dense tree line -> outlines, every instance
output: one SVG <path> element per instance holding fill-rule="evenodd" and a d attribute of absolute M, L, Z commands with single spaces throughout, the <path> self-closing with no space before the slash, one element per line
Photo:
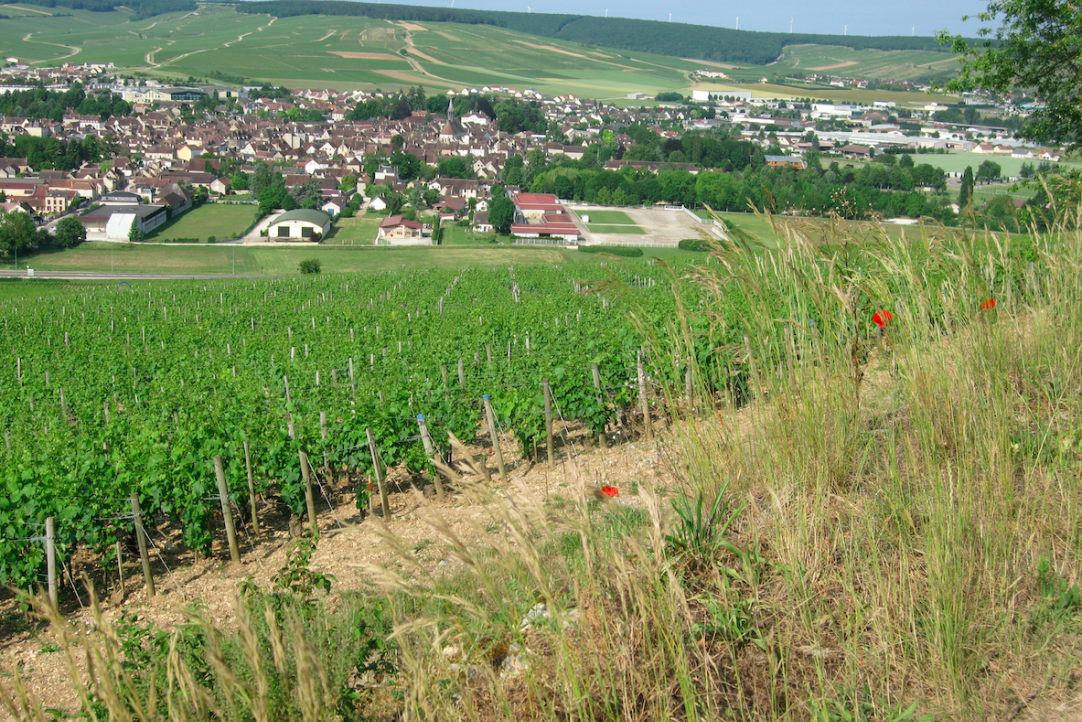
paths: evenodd
<path fill-rule="evenodd" d="M 340 0 L 272 0 L 268 2 L 247 2 L 238 4 L 237 8 L 238 12 L 272 15 L 278 17 L 292 17 L 310 15 L 349 16 L 361 16 L 387 20 L 443 22 L 496 25 L 501 24 L 487 12 L 416 6 L 348 2 Z"/>
<path fill-rule="evenodd" d="M 766 165 L 762 148 L 751 142 L 690 132 L 680 139 L 663 139 L 645 126 L 635 125 L 622 129 L 635 143 L 625 148 L 594 145 L 586 149 L 580 161 L 557 155 L 549 162 L 540 149 L 534 149 L 525 157 L 510 157 L 503 171 L 503 182 L 538 192 L 555 193 L 559 198 L 609 205 L 647 205 L 661 202 L 696 207 L 704 204 L 722 211 L 743 211 L 753 206 L 778 212 L 817 215 L 834 212 L 846 218 L 893 217 L 934 217 L 947 222 L 954 218 L 946 191 L 946 172 L 929 164 L 916 164 L 911 156 L 887 156 L 856 169 L 833 162 L 824 168 L 817 154 L 807 154 L 807 169 L 773 168 Z M 657 173 L 628 165 L 618 170 L 606 170 L 603 166 L 607 157 L 646 160 L 662 163 Z M 704 169 L 698 174 L 670 165 L 675 162 L 692 163 Z"/>
<path fill-rule="evenodd" d="M 85 163 L 98 163 L 110 152 L 111 141 L 104 143 L 95 135 L 88 135 L 82 139 L 63 140 L 53 137 L 44 138 L 21 134 L 11 139 L 0 133 L 0 157 L 17 158 L 26 158 L 29 166 L 36 171 L 47 169 L 73 171 L 81 167 Z"/>
<path fill-rule="evenodd" d="M 190 12 L 198 9 L 195 0 L 26 0 L 26 4 L 52 8 L 58 6 L 97 12 L 109 12 L 120 6 L 131 9 L 134 13 L 132 20 L 139 20 L 166 13 L 179 12 Z"/>
<path fill-rule="evenodd" d="M 512 99 L 501 99 L 494 96 L 470 96 L 454 99 L 456 116 L 460 117 L 471 112 L 477 112 L 495 120 L 500 131 L 513 134 L 525 131 L 547 133 L 548 123 L 538 102 Z M 397 94 L 370 98 L 359 102 L 349 114 L 349 120 L 360 121 L 379 119 L 400 120 L 409 117 L 414 111 L 422 111 L 435 115 L 447 114 L 448 99 L 441 95 L 427 97 L 422 86 L 417 86 Z"/>
<path fill-rule="evenodd" d="M 263 13 L 281 17 L 304 15 L 337 15 L 360 16 L 391 20 L 446 22 L 494 25 L 525 33 L 591 45 L 697 59 L 738 62 L 762 65 L 777 60 L 785 46 L 797 44 L 814 44 L 844 46 L 856 49 L 947 51 L 934 38 L 901 36 L 878 37 L 756 32 L 682 23 L 575 15 L 451 9 L 329 0 L 274 0 L 270 2 L 245 2 L 237 5 L 238 12 Z"/>
<path fill-rule="evenodd" d="M 119 95 L 105 91 L 95 94 L 87 94 L 81 84 L 75 83 L 68 91 L 53 91 L 41 86 L 27 90 L 10 92 L 0 96 L 0 115 L 10 117 L 23 117 L 37 119 L 48 119 L 58 122 L 62 121 L 65 113 L 69 109 L 83 115 L 94 115 L 106 119 L 114 115 L 129 115 L 132 107 Z"/>

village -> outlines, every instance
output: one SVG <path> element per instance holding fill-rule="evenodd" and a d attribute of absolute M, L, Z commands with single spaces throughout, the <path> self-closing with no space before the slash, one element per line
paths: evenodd
<path fill-rule="evenodd" d="M 658 102 L 638 94 L 605 102 L 572 96 L 546 97 L 530 89 L 486 87 L 447 91 L 445 114 L 416 109 L 397 119 L 350 120 L 351 111 L 361 102 L 398 93 L 305 89 L 267 94 L 265 87 L 171 86 L 149 79 L 119 78 L 108 63 L 35 68 L 8 57 L 9 65 L 0 70 L 0 94 L 39 87 L 61 92 L 80 84 L 88 94 L 109 92 L 121 97 L 131 113 L 106 117 L 65 112 L 60 119 L 8 115 L 0 119 L 0 132 L 13 146 L 19 135 L 68 141 L 97 136 L 105 149 L 102 159 L 68 171 L 36 167 L 28 158 L 0 157 L 0 188 L 5 212 L 27 212 L 40 226 L 77 213 L 89 240 L 129 241 L 204 202 L 257 203 L 246 188 L 233 188 L 235 173 L 252 174 L 260 163 L 280 171 L 287 191 L 299 188 L 318 189 L 320 203 L 308 204 L 306 222 L 289 224 L 274 217 L 252 225 L 239 240 L 313 242 L 326 235 L 331 219 L 348 209 L 386 211 L 390 191 L 423 205 L 443 221 L 468 221 L 477 231 L 492 231 L 488 213 L 493 185 L 500 180 L 514 198 L 519 189 L 503 177 L 508 158 L 542 152 L 545 159 L 582 159 L 592 144 L 626 149 L 636 141 L 624 132 L 631 125 L 645 126 L 665 138 L 678 139 L 688 132 L 723 132 L 767 149 L 766 164 L 803 169 L 807 152 L 859 161 L 896 149 L 920 153 L 965 152 L 1053 163 L 1062 159 L 1057 151 L 1025 145 L 1004 128 L 936 121 L 949 107 L 930 102 L 901 108 L 893 101 L 874 101 L 870 106 L 755 97 L 748 91 L 695 91 L 684 103 Z M 535 196 L 517 201 L 513 236 L 574 242 L 580 231 L 563 214 L 563 199 Z M 497 120 L 479 111 L 455 112 L 455 101 L 478 97 L 509 99 L 538 108 L 548 125 L 547 130 L 502 131 Z M 392 244 L 433 243 L 432 228 L 398 206 L 380 228 L 377 242 Z M 629 167 L 650 172 L 676 168 L 695 175 L 705 168 L 687 161 L 619 158 L 613 152 L 600 166 L 609 171 Z M 402 174 L 391 158 L 410 154 L 427 173 Z M 453 157 L 461 160 L 452 178 L 431 171 Z M 966 97 L 966 104 L 987 101 Z"/>

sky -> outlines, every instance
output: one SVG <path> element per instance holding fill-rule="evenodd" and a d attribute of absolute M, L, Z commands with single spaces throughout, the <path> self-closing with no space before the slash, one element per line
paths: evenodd
<path fill-rule="evenodd" d="M 580 14 L 603 16 L 607 9 L 610 16 L 658 20 L 667 20 L 671 11 L 673 21 L 734 28 L 739 18 L 739 29 L 788 33 L 791 20 L 793 32 L 866 35 L 934 35 L 937 30 L 948 29 L 953 33 L 972 36 L 980 25 L 977 21 L 961 22 L 962 15 L 974 15 L 986 8 L 986 3 L 979 0 L 906 0 L 902 2 L 886 2 L 870 0 L 757 0 L 753 2 L 682 0 L 540 0 L 454 0 L 454 8 L 517 11 L 526 11 L 529 6 L 532 12 Z M 389 0 L 396 3 L 450 7 L 451 0 Z"/>

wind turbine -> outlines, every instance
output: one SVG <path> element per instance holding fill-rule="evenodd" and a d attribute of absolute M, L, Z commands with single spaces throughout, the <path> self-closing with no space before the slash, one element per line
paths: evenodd
<path fill-rule="evenodd" d="M 794 19 L 791 19 L 790 26 L 790 33 L 791 35 L 793 31 L 793 27 Z"/>
<path fill-rule="evenodd" d="M 608 18 L 608 15 L 609 11 L 607 8 L 605 11 L 605 17 Z"/>
<path fill-rule="evenodd" d="M 847 25 L 844 25 L 844 29 L 843 33 L 846 37 L 847 35 Z"/>
<path fill-rule="evenodd" d="M 669 13 L 668 15 L 670 24 L 672 21 L 672 13 Z"/>
<path fill-rule="evenodd" d="M 739 30 L 739 16 L 737 16 L 736 19 L 736 30 Z"/>

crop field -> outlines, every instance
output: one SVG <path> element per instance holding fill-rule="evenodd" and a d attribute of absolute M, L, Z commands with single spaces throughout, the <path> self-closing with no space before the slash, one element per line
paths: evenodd
<path fill-rule="evenodd" d="M 949 53 L 922 50 L 902 51 L 856 50 L 847 47 L 814 45 L 795 45 L 786 47 L 782 55 L 772 68 L 788 68 L 805 74 L 818 73 L 824 75 L 833 75 L 881 79 L 907 80 L 932 77 L 952 77 L 959 67 L 956 58 Z"/>
<path fill-rule="evenodd" d="M 212 236 L 221 241 L 242 233 L 252 222 L 257 211 L 256 206 L 237 204 L 208 204 L 190 210 L 167 222 L 147 235 L 145 240 L 149 242 L 162 242 L 170 239 L 187 238 L 196 238 L 205 243 Z"/>

